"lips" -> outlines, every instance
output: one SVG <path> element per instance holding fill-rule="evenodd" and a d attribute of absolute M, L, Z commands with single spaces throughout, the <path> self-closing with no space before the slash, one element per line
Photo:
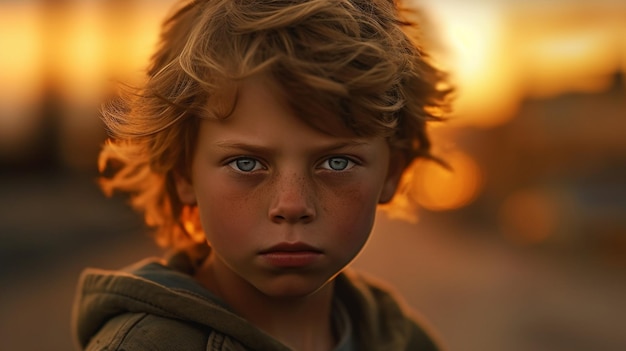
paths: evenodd
<path fill-rule="evenodd" d="M 259 255 L 269 265 L 276 268 L 302 268 L 313 265 L 322 257 L 323 253 L 321 250 L 307 244 L 301 243 L 280 243 L 260 252 Z"/>
<path fill-rule="evenodd" d="M 321 253 L 322 251 L 310 245 L 303 243 L 298 242 L 294 243 L 284 242 L 273 246 L 268 249 L 261 251 L 260 254 L 266 254 L 280 252 L 294 253 L 299 252 L 314 252 Z"/>

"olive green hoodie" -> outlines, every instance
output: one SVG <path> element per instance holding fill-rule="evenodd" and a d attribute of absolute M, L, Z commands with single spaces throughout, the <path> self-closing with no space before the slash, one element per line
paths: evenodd
<path fill-rule="evenodd" d="M 74 308 L 73 332 L 81 350 L 117 350 L 121 351 L 150 350 L 217 350 L 230 350 L 289 351 L 287 347 L 234 313 L 229 307 L 194 280 L 190 275 L 193 270 L 190 260 L 183 255 L 176 255 L 167 262 L 156 260 L 146 260 L 121 271 L 108 271 L 88 269 L 82 274 Z M 336 306 L 340 306 L 347 318 L 348 341 L 336 350 L 421 350 L 428 351 L 439 350 L 431 336 L 411 319 L 390 294 L 369 280 L 351 271 L 345 271 L 336 278 L 335 293 Z"/>

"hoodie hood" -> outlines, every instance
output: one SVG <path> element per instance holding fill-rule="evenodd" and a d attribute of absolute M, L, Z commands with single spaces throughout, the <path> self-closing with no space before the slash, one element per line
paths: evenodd
<path fill-rule="evenodd" d="M 191 277 L 189 258 L 182 265 L 171 259 L 166 263 L 157 259 L 145 260 L 120 271 L 109 271 L 97 269 L 86 269 L 81 276 L 73 312 L 73 333 L 82 350 L 93 336 L 111 319 L 124 313 L 144 313 L 160 317 L 194 323 L 229 336 L 249 349 L 257 350 L 288 351 L 287 347 L 236 314 L 218 298 Z M 335 297 L 343 304 L 352 323 L 353 334 L 359 350 L 414 350 L 417 345 L 425 350 L 438 350 L 429 335 L 408 316 L 396 301 L 396 299 L 378 284 L 351 271 L 340 273 L 335 282 Z"/>
<path fill-rule="evenodd" d="M 186 321 L 196 323 L 231 336 L 247 347 L 262 350 L 289 350 L 284 346 L 231 311 L 219 300 L 187 274 L 174 270 L 158 260 L 147 260 L 122 271 L 110 271 L 95 269 L 87 269 L 82 274 L 79 283 L 79 289 L 74 307 L 73 331 L 82 349 L 104 324 L 112 318 L 123 313 L 146 313 L 162 317 Z"/>

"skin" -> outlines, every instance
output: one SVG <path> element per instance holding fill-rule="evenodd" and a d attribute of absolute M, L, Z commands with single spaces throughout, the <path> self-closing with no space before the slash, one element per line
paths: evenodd
<path fill-rule="evenodd" d="M 195 277 L 205 286 L 223 299 L 242 316 L 287 345 L 297 350 L 331 350 L 335 342 L 330 325 L 333 278 L 359 253 L 369 237 L 378 203 L 388 201 L 395 191 L 401 170 L 398 162 L 390 159 L 390 151 L 384 137 L 360 138 L 343 131 L 330 135 L 314 129 L 298 118 L 289 107 L 277 85 L 267 76 L 260 75 L 247 78 L 240 86 L 238 100 L 232 115 L 222 120 L 205 119 L 201 123 L 197 147 L 193 158 L 190 177 L 177 179 L 178 193 L 183 203 L 198 205 L 202 226 L 213 252 Z"/>

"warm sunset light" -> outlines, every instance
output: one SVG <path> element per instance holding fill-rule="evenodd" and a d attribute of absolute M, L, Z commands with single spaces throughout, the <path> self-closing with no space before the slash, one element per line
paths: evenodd
<path fill-rule="evenodd" d="M 119 81 L 136 80 L 146 65 L 157 39 L 160 22 L 167 9 L 163 4 L 142 9 L 127 2 L 112 1 L 114 2 L 76 2 L 71 5 L 53 6 L 46 13 L 46 24 L 49 30 L 46 34 L 46 49 L 50 54 L 48 66 L 52 64 L 55 78 L 62 85 L 64 93 L 69 94 L 68 98 L 85 101 L 100 100 L 108 87 L 110 89 Z"/>
<path fill-rule="evenodd" d="M 591 6 L 585 3 L 562 3 L 549 4 L 541 2 L 496 2 L 487 0 L 462 2 L 451 0 L 431 3 L 422 1 L 416 1 L 432 14 L 439 29 L 443 48 L 437 56 L 450 71 L 458 90 L 458 97 L 455 103 L 455 125 L 489 127 L 506 123 L 515 113 L 524 96 L 551 96 L 570 91 L 594 92 L 605 89 L 610 82 L 610 75 L 620 68 L 620 62 L 626 55 L 626 15 L 610 0 L 599 1 Z"/>
<path fill-rule="evenodd" d="M 537 41 L 534 47 L 537 55 L 540 59 L 534 58 L 533 63 L 534 70 L 530 73 L 534 79 L 541 80 L 540 84 L 533 93 L 544 96 L 559 90 L 559 85 L 567 84 L 572 90 L 591 91 L 598 91 L 606 88 L 606 84 L 602 84 L 592 77 L 610 75 L 617 67 L 617 62 L 618 55 L 614 52 L 617 48 L 613 46 L 612 38 L 601 31 L 594 32 L 570 33 L 566 35 L 547 36 Z M 581 72 L 581 74 L 571 74 L 571 72 Z"/>
<path fill-rule="evenodd" d="M 416 199 L 420 206 L 430 210 L 438 211 L 456 209 L 464 206 L 470 203 L 479 192 L 482 185 L 482 176 L 479 168 L 472 158 L 460 151 L 453 151 L 445 154 L 441 157 L 450 165 L 451 170 L 446 169 L 441 166 L 431 162 L 425 162 L 418 165 L 414 177 L 414 187 L 411 195 Z"/>
<path fill-rule="evenodd" d="M 623 38 L 626 33 L 626 15 L 619 16 L 613 13 L 600 16 L 591 9 L 588 14 L 583 13 L 584 7 L 577 10 L 559 11 L 560 15 L 549 18 L 547 14 L 533 16 L 537 24 L 530 29 L 525 28 L 521 22 L 513 27 L 513 37 L 525 38 L 514 45 L 521 76 L 520 82 L 529 95 L 543 98 L 557 95 L 565 91 L 594 92 L 606 89 L 610 83 L 610 76 L 620 69 L 620 57 L 624 55 L 626 47 Z"/>
<path fill-rule="evenodd" d="M 92 155 L 83 155 L 75 150 L 82 150 L 81 145 L 88 144 L 101 134 L 101 127 L 97 121 L 97 107 L 117 86 L 119 82 L 133 83 L 140 78 L 157 41 L 160 23 L 173 1 L 80 1 L 46 2 L 39 1 L 9 2 L 0 0 L 0 44 L 3 49 L 0 60 L 0 156 L 11 158 L 36 141 L 44 131 L 41 126 L 46 123 L 56 123 L 60 137 L 61 159 L 71 164 L 93 164 Z M 52 93 L 60 116 L 42 117 L 39 104 L 44 96 L 49 97 Z M 51 122 L 43 122 L 43 118 L 52 118 Z"/>
<path fill-rule="evenodd" d="M 41 93 L 42 77 L 41 64 L 43 56 L 41 44 L 40 19 L 35 5 L 11 2 L 7 4 L 0 4 L 3 8 L 0 12 L 0 46 L 3 50 L 0 54 L 0 154 L 11 151 L 20 146 L 23 135 L 29 135 L 38 122 L 34 111 L 30 108 L 39 97 Z"/>
<path fill-rule="evenodd" d="M 601 0 L 603 5 L 588 11 L 580 5 L 550 6 L 491 1 L 446 1 L 428 2 L 415 0 L 431 17 L 441 43 L 435 47 L 434 58 L 450 73 L 457 92 L 452 119 L 445 124 L 457 128 L 470 127 L 489 128 L 505 124 L 514 116 L 523 100 L 528 96 L 547 97 L 570 91 L 598 91 L 607 87 L 613 72 L 626 66 L 626 25 L 609 5 L 609 0 Z M 62 100 L 61 133 L 64 152 L 71 153 L 98 128 L 94 112 L 89 116 L 120 81 L 132 83 L 139 79 L 156 42 L 160 23 L 174 1 L 170 0 L 136 1 L 115 0 L 105 2 L 83 1 L 45 2 L 0 2 L 0 44 L 6 49 L 0 57 L 1 76 L 0 101 L 0 154 L 10 152 L 30 138 L 41 117 L 32 111 L 33 101 L 40 99 L 43 91 L 52 89 Z M 480 191 L 481 171 L 473 160 L 457 152 L 449 160 L 455 168 L 454 174 L 437 167 L 422 170 L 423 174 L 416 176 L 419 202 L 425 207 L 434 210 L 458 208 L 468 204 Z"/>
<path fill-rule="evenodd" d="M 422 4 L 436 18 L 443 48 L 435 57 L 450 71 L 453 83 L 457 88 L 457 97 L 454 105 L 455 115 L 462 117 L 451 121 L 455 124 L 489 126 L 502 123 L 512 116 L 516 108 L 519 93 L 518 86 L 514 84 L 515 74 L 511 61 L 503 56 L 502 47 L 508 38 L 501 8 L 493 4 L 470 2 L 464 3 L 449 1 Z"/>
<path fill-rule="evenodd" d="M 2 83 L 0 87 L 0 97 L 4 98 L 9 94 L 16 96 L 21 94 L 35 96 L 38 92 L 36 88 L 40 83 L 42 54 L 40 26 L 41 22 L 35 5 L 24 5 L 16 3 L 3 4 L 4 9 L 0 13 L 0 44 L 3 49 L 0 58 L 0 66 L 2 77 Z"/>

